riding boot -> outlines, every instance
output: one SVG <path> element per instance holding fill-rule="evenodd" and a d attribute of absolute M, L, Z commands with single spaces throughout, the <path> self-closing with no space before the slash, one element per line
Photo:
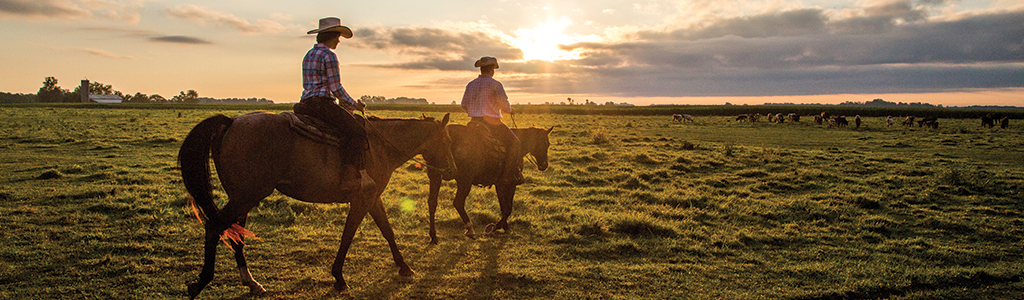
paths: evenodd
<path fill-rule="evenodd" d="M 503 170 L 503 176 L 504 180 L 514 185 L 519 185 L 524 184 L 525 180 L 522 174 L 522 156 L 520 153 L 520 145 L 517 143 L 513 143 L 508 149 L 505 161 L 505 170 Z"/>
<path fill-rule="evenodd" d="M 363 151 L 360 151 L 357 165 L 356 164 L 356 168 L 359 169 L 359 183 L 360 187 L 359 190 L 359 194 L 363 194 L 374 190 L 375 183 L 371 177 L 367 173 L 365 167 L 365 163 L 370 160 L 370 155 L 368 149 L 364 149 Z"/>

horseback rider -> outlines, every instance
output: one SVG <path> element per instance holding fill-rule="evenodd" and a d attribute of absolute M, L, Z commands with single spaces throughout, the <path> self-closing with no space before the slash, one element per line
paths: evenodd
<path fill-rule="evenodd" d="M 519 138 L 502 121 L 502 111 L 511 114 L 515 114 L 508 101 L 508 97 L 505 92 L 501 83 L 493 78 L 495 71 L 499 66 L 496 57 L 483 57 L 475 62 L 475 67 L 480 68 L 480 75 L 467 85 L 461 105 L 471 118 L 470 123 L 479 123 L 485 125 L 495 137 L 505 145 L 506 152 L 505 163 L 502 171 L 501 181 L 510 182 L 515 185 L 522 184 L 524 180 L 522 174 L 522 159 L 520 153 L 521 144 Z"/>
<path fill-rule="evenodd" d="M 319 20 L 319 28 L 307 31 L 307 35 L 317 33 L 317 43 L 306 54 L 302 62 L 303 90 L 300 103 L 294 106 L 295 113 L 310 115 L 336 128 L 342 136 L 349 138 L 350 143 L 339 145 L 341 157 L 352 158 L 352 164 L 358 172 L 360 178 L 358 189 L 360 193 L 372 190 L 374 182 L 366 172 L 365 164 L 369 161 L 369 147 L 366 130 L 353 113 L 353 110 L 365 110 L 365 104 L 352 98 L 342 86 L 337 56 L 333 51 L 340 42 L 340 37 L 349 38 L 353 36 L 351 29 L 341 24 L 341 19 L 334 17 L 327 17 Z M 334 103 L 337 97 L 338 103 Z"/>

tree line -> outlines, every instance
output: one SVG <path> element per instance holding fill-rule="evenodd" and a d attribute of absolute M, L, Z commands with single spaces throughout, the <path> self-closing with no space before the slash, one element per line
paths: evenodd
<path fill-rule="evenodd" d="M 77 86 L 72 90 L 61 88 L 57 79 L 53 76 L 44 78 L 43 85 L 36 94 L 28 94 L 0 92 L 0 103 L 77 103 L 81 102 L 81 86 Z M 98 95 L 115 95 L 123 99 L 122 103 L 165 103 L 169 104 L 182 103 L 199 103 L 200 98 L 198 92 L 194 90 L 181 91 L 179 94 L 168 99 L 158 94 L 147 95 L 140 92 L 129 94 L 116 90 L 110 85 L 97 82 L 89 82 L 89 94 Z"/>

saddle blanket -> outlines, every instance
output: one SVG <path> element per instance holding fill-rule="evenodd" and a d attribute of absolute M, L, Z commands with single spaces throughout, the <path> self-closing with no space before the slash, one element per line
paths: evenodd
<path fill-rule="evenodd" d="M 296 114 L 292 112 L 283 112 L 279 114 L 289 120 L 291 129 L 303 136 L 316 142 L 326 144 L 331 146 L 338 147 L 340 143 L 339 139 L 336 133 L 332 132 L 327 132 L 322 129 L 330 128 L 330 126 L 315 118 L 305 115 Z"/>

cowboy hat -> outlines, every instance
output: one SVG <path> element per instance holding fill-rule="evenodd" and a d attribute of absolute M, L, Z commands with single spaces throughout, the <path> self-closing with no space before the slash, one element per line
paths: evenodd
<path fill-rule="evenodd" d="M 319 28 L 308 31 L 307 34 L 313 34 L 322 32 L 337 31 L 341 33 L 341 36 L 347 39 L 353 36 L 351 29 L 346 26 L 341 25 L 341 20 L 336 17 L 328 17 L 319 19 Z"/>
<path fill-rule="evenodd" d="M 497 59 L 493 57 L 485 56 L 476 61 L 474 65 L 475 67 L 479 68 L 492 65 L 493 65 L 495 70 L 499 68 L 498 64 Z"/>

